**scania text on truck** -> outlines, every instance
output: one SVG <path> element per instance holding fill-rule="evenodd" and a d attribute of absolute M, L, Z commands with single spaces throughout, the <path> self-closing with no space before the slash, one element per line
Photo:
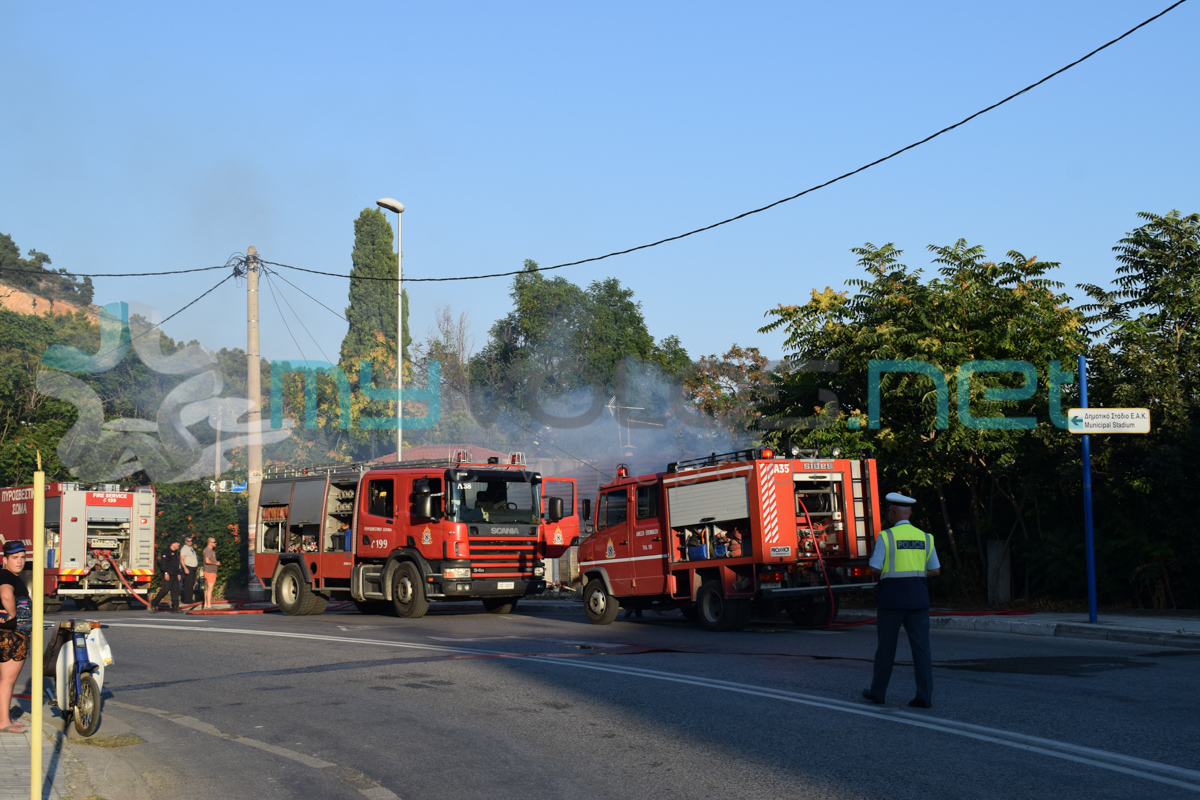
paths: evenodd
<path fill-rule="evenodd" d="M 431 601 L 477 599 L 492 613 L 510 613 L 521 597 L 545 590 L 547 560 L 559 557 L 579 540 L 574 478 L 549 478 L 527 468 L 523 454 L 513 453 L 505 464 L 497 457 L 475 464 L 468 452 L 443 460 L 402 461 L 385 464 L 340 464 L 268 472 L 262 483 L 253 569 L 285 614 L 297 615 L 322 613 L 331 599 L 351 599 L 364 613 L 392 610 L 400 617 L 423 617 Z"/>
<path fill-rule="evenodd" d="M 867 560 L 880 527 L 874 459 L 780 457 L 768 447 L 667 464 L 665 472 L 631 477 L 627 466 L 618 465 L 616 480 L 599 488 L 590 533 L 579 546 L 585 613 L 590 621 L 604 625 L 615 620 L 619 606 L 636 609 L 678 609 L 710 630 L 737 630 L 748 625 L 753 607 L 769 612 L 781 605 L 798 626 L 822 625 L 835 616 L 839 592 L 867 590 L 873 586 Z"/>
<path fill-rule="evenodd" d="M 45 611 L 58 611 L 66 597 L 71 597 L 79 608 L 105 610 L 129 603 L 133 595 L 147 595 L 153 575 L 156 497 L 152 486 L 123 490 L 117 485 L 107 484 L 88 486 L 78 483 L 57 482 L 46 484 L 44 538 L 46 556 L 44 584 Z M 33 545 L 33 486 L 22 486 L 0 489 L 0 534 L 6 540 L 21 540 L 30 551 Z M 32 581 L 32 563 L 27 561 L 26 582 Z"/>

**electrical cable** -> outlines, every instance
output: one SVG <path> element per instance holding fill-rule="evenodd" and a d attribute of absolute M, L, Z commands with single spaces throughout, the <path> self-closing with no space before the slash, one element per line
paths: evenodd
<path fill-rule="evenodd" d="M 206 291 L 161 321 L 150 326 L 136 336 L 131 336 L 128 343 L 129 345 L 150 333 L 192 306 L 214 291 L 226 282 L 238 276 L 235 266 L 235 272 L 230 274 Z M 106 351 L 99 352 L 91 358 L 100 359 L 120 349 L 124 345 L 118 341 L 118 344 Z"/>
<path fill-rule="evenodd" d="M 272 270 L 271 274 L 283 281 L 336 316 L 343 321 L 348 322 L 347 318 L 338 312 L 329 307 L 287 279 L 280 273 Z"/>
<path fill-rule="evenodd" d="M 279 304 L 273 285 L 269 280 L 265 280 L 270 291 L 271 295 L 281 319 L 286 329 L 304 360 L 308 361 L 307 357 L 291 330 Z M 265 271 L 263 274 L 265 279 L 267 274 Z"/>
<path fill-rule="evenodd" d="M 47 277 L 62 277 L 66 276 L 94 278 L 99 277 L 153 277 L 175 275 L 215 270 L 227 268 L 229 263 L 217 266 L 169 271 L 137 273 L 77 273 L 64 270 L 54 271 L 8 267 L 0 267 L 0 273 L 7 272 L 13 272 L 33 274 L 37 274 Z"/>
<path fill-rule="evenodd" d="M 787 197 L 706 226 L 649 243 L 593 257 L 551 266 L 480 275 L 432 278 L 406 278 L 404 283 L 459 281 L 511 276 L 529 272 L 541 272 L 594 262 L 654 247 L 705 232 L 765 211 L 829 186 L 885 162 L 953 130 L 1043 84 L 1122 40 L 1181 5 L 1188 0 L 1178 0 L 1172 5 L 1083 56 L 1037 81 L 947 127 L 860 167 Z M 301 268 L 274 262 L 264 262 L 278 266 L 321 275 L 359 280 L 395 281 L 400 279 L 346 275 Z"/>
<path fill-rule="evenodd" d="M 281 290 L 278 296 L 282 298 L 284 304 L 287 306 L 301 327 L 308 335 L 321 354 L 325 359 L 327 363 L 333 363 L 332 361 L 324 351 L 319 342 L 304 323 L 302 318 L 295 310 Z M 264 277 L 266 277 L 268 285 L 272 292 L 273 297 L 275 293 L 271 277 L 278 274 L 268 271 L 264 271 Z"/>

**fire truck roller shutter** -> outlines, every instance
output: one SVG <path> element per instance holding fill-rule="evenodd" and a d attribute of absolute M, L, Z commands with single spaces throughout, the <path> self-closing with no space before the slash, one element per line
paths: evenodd
<path fill-rule="evenodd" d="M 85 569 L 87 565 L 86 540 L 86 491 L 69 491 L 62 496 L 60 534 L 62 552 L 59 556 L 59 567 L 66 569 Z"/>
<path fill-rule="evenodd" d="M 327 479 L 324 475 L 295 480 L 288 515 L 289 530 L 295 531 L 294 526 L 302 526 L 303 535 L 315 537 L 319 534 L 324 517 L 326 485 Z"/>
<path fill-rule="evenodd" d="M 261 487 L 260 502 L 260 506 L 277 505 L 287 505 L 290 501 L 292 489 L 292 481 L 284 481 L 282 482 L 264 482 Z"/>
<path fill-rule="evenodd" d="M 154 533 L 156 521 L 156 497 L 152 490 L 138 490 L 134 496 L 135 508 L 136 512 L 130 526 L 130 540 L 128 558 L 130 569 L 154 569 Z M 148 574 L 143 580 L 149 580 Z"/>
<path fill-rule="evenodd" d="M 670 512 L 669 526 L 673 529 L 700 524 L 702 520 L 706 521 L 713 520 L 718 521 L 744 519 L 750 516 L 746 476 L 734 477 L 684 486 L 668 487 L 668 500 Z"/>

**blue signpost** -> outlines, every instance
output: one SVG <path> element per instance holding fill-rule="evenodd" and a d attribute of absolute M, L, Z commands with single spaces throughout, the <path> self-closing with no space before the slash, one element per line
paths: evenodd
<path fill-rule="evenodd" d="M 1090 435 L 1082 434 L 1082 457 L 1086 560 L 1089 615 L 1089 622 L 1094 624 L 1098 622 L 1097 607 L 1093 521 L 1092 486 L 1090 455 Z M 1086 360 L 1082 354 L 1079 358 L 1080 408 L 1088 409 Z"/>

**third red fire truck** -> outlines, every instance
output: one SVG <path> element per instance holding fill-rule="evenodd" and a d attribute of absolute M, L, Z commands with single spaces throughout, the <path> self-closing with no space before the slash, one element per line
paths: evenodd
<path fill-rule="evenodd" d="M 547 561 L 561 556 L 578 538 L 574 479 L 545 477 L 527 468 L 523 454 L 513 453 L 503 464 L 498 456 L 476 464 L 469 453 L 463 451 L 446 460 L 404 461 L 386 464 L 341 464 L 279 471 L 263 478 L 254 569 L 284 613 L 295 615 L 322 613 L 330 599 L 349 599 L 364 611 L 393 610 L 399 617 L 423 617 L 431 601 L 477 599 L 492 613 L 509 613 L 521 597 L 545 590 Z"/>
<path fill-rule="evenodd" d="M 123 490 L 118 486 L 107 484 L 92 486 L 67 482 L 56 482 L 45 485 L 45 610 L 56 611 L 69 596 L 78 607 L 105 610 L 129 603 L 133 594 L 146 596 L 153 575 L 156 498 L 152 487 Z M 0 489 L 0 534 L 6 540 L 21 540 L 31 552 L 33 543 L 33 486 Z M 32 575 L 32 561 L 27 561 L 27 569 Z"/>
<path fill-rule="evenodd" d="M 875 460 L 809 457 L 783 458 L 767 447 L 668 464 L 665 472 L 632 477 L 627 467 L 619 464 L 617 479 L 599 488 L 593 522 L 594 532 L 579 545 L 579 564 L 585 583 L 583 597 L 587 618 L 598 624 L 612 623 L 620 606 L 637 609 L 678 608 L 710 630 L 736 630 L 749 624 L 752 606 L 781 605 L 797 625 L 823 625 L 836 614 L 837 593 L 873 587 L 867 560 L 880 527 Z"/>

